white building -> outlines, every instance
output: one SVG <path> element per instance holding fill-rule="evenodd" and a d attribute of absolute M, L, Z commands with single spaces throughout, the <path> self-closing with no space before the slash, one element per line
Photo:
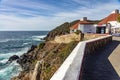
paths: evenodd
<path fill-rule="evenodd" d="M 71 27 L 70 28 L 70 34 L 72 32 L 76 32 L 76 30 L 79 30 L 83 32 L 84 33 L 96 33 L 96 27 L 95 27 L 93 22 L 89 22 L 87 19 L 87 17 L 83 17 L 83 19 L 82 19 L 77 23 Z"/>
<path fill-rule="evenodd" d="M 105 18 L 100 22 L 98 23 L 97 28 L 97 33 L 118 33 L 120 29 L 120 23 L 118 21 L 118 16 L 120 16 L 119 12 L 120 11 L 116 9 L 116 10 L 111 13 L 110 15 Z"/>

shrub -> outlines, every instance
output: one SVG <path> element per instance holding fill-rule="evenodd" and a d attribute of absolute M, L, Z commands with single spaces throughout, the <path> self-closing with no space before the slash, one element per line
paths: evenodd
<path fill-rule="evenodd" d="M 40 49 L 42 49 L 44 47 L 45 43 L 46 42 L 43 42 L 39 44 L 38 47 Z"/>
<path fill-rule="evenodd" d="M 78 22 L 80 20 L 75 20 L 75 21 L 68 23 L 70 22 L 66 22 L 64 23 L 59 26 L 58 26 L 47 34 L 47 37 L 44 39 L 48 40 L 52 40 L 56 37 L 54 36 L 60 35 L 67 34 L 71 31 L 70 30 L 69 28 Z"/>
<path fill-rule="evenodd" d="M 78 34 L 83 33 L 79 30 L 78 30 L 74 33 Z"/>
<path fill-rule="evenodd" d="M 44 57 L 45 62 L 43 67 L 46 67 L 43 69 L 43 73 L 41 74 L 44 80 L 50 80 L 50 79 L 55 72 L 60 66 L 69 55 L 77 44 L 79 42 L 72 41 L 74 42 L 71 42 L 67 44 L 62 44 L 59 46 L 60 47 L 56 49 L 61 49 L 61 50 L 54 53 L 50 52 L 49 53 L 45 58 Z"/>
<path fill-rule="evenodd" d="M 119 23 L 120 21 L 120 14 L 117 19 L 118 21 Z"/>

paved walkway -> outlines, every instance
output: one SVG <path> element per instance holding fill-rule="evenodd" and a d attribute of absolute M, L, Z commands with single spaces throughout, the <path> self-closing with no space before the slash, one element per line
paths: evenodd
<path fill-rule="evenodd" d="M 116 49 L 112 52 L 108 58 L 110 62 L 114 68 L 117 73 L 118 73 L 118 74 L 120 78 L 120 44 L 119 44 Z"/>
<path fill-rule="evenodd" d="M 108 59 L 109 56 L 113 51 L 120 43 L 120 37 L 114 37 L 113 40 L 114 41 L 108 44 L 100 50 L 95 53 L 92 53 L 85 56 L 85 61 L 82 63 L 84 63 L 83 65 L 83 69 L 82 80 L 120 80 L 120 78 L 116 72 L 115 71 L 113 67 Z"/>

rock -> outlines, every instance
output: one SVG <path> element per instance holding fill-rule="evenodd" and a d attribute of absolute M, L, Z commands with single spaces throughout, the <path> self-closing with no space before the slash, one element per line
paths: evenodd
<path fill-rule="evenodd" d="M 17 64 L 18 62 L 24 71 L 30 71 L 28 70 L 32 67 L 30 67 L 32 64 L 33 58 L 32 60 L 31 55 L 24 53 L 26 54 L 21 55 L 19 59 L 17 60 Z"/>
<path fill-rule="evenodd" d="M 70 33 L 72 34 L 69 34 L 58 36 L 55 37 L 54 41 L 58 43 L 69 43 L 73 41 L 80 41 L 80 35 L 74 33 Z"/>
<path fill-rule="evenodd" d="M 32 51 L 36 48 L 38 47 L 36 45 L 32 45 L 30 49 L 29 49 L 27 53 L 28 53 Z"/>
<path fill-rule="evenodd" d="M 20 57 L 17 61 L 17 63 L 19 63 L 21 65 L 22 69 L 26 70 L 28 69 L 26 69 L 27 67 L 26 63 L 27 65 L 27 59 L 28 61 L 27 57 L 28 56 L 24 54 L 21 56 Z M 26 68 L 25 66 L 26 65 Z"/>
<path fill-rule="evenodd" d="M 31 80 L 40 80 L 40 76 L 42 67 L 42 63 L 41 65 L 42 61 L 37 61 L 37 62 L 34 69 L 33 74 L 31 78 Z"/>
<path fill-rule="evenodd" d="M 13 61 L 19 59 L 19 56 L 15 55 L 14 55 L 10 57 L 8 61 L 12 62 Z"/>
<path fill-rule="evenodd" d="M 17 61 L 17 63 L 19 63 L 22 69 L 22 71 L 20 73 L 15 79 L 17 80 L 21 79 L 19 80 L 50 80 L 48 79 L 44 79 L 45 77 L 46 75 L 46 77 L 50 75 L 52 73 L 48 74 L 45 74 L 44 76 L 44 72 L 41 72 L 45 69 L 47 69 L 45 68 L 51 65 L 48 64 L 48 65 L 44 67 L 44 63 L 41 63 L 42 58 L 43 59 L 46 59 L 47 61 L 47 55 L 49 55 L 50 54 L 50 56 L 54 54 L 51 54 L 54 50 L 58 51 L 55 49 L 58 49 L 58 47 L 61 49 L 59 50 L 63 50 L 60 48 L 64 48 L 64 45 L 66 45 L 66 44 L 62 44 L 62 46 L 60 46 L 59 47 L 59 43 L 54 43 L 48 42 L 46 41 L 54 40 L 55 36 L 59 35 L 68 34 L 69 32 L 69 27 L 73 25 L 79 21 L 80 20 L 69 23 L 67 22 L 62 25 L 58 26 L 59 27 L 49 32 L 48 35 L 43 39 L 45 39 L 45 43 L 41 44 L 43 45 L 38 46 L 38 47 L 34 45 L 32 45 L 30 49 L 29 49 L 27 53 L 25 53 L 22 55 L 20 57 Z M 54 56 L 53 58 L 49 57 L 50 59 L 49 61 L 49 58 L 47 63 L 53 63 L 54 63 L 52 59 L 54 59 Z M 38 48 L 37 50 L 36 47 Z M 37 63 L 35 62 L 38 61 Z"/>

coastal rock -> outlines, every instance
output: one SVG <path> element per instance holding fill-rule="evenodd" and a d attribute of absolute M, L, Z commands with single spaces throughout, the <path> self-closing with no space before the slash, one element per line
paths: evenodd
<path fill-rule="evenodd" d="M 70 32 L 69 28 L 78 22 L 79 22 L 79 20 L 75 20 L 75 21 L 68 23 L 70 22 L 66 22 L 62 24 L 59 26 L 58 26 L 47 34 L 47 35 L 44 39 L 48 41 L 52 40 L 57 36 L 62 35 L 69 34 L 69 30 Z"/>
<path fill-rule="evenodd" d="M 69 34 L 58 36 L 55 37 L 54 41 L 58 43 L 69 43 L 73 41 L 80 41 L 80 36 L 78 34 L 72 33 L 70 34 Z"/>
<path fill-rule="evenodd" d="M 41 61 L 37 61 L 36 65 L 35 66 L 31 80 L 40 80 L 40 76 L 42 67 Z"/>
<path fill-rule="evenodd" d="M 28 53 L 32 51 L 36 48 L 38 47 L 36 45 L 32 45 L 30 49 L 29 49 L 27 53 Z"/>
<path fill-rule="evenodd" d="M 17 64 L 18 62 L 21 66 L 23 70 L 28 71 L 29 69 L 30 64 L 32 59 L 31 60 L 27 54 L 24 54 L 21 56 L 20 57 L 17 61 Z"/>
<path fill-rule="evenodd" d="M 64 35 L 69 33 L 69 27 L 73 25 L 79 21 L 80 20 L 75 20 L 77 21 L 74 21 L 70 23 L 67 22 L 59 26 L 53 30 L 49 32 L 47 36 L 44 38 L 45 40 L 46 41 L 38 46 L 32 45 L 30 49 L 29 49 L 27 53 L 25 53 L 22 55 L 20 57 L 17 61 L 17 63 L 19 63 L 22 69 L 22 70 L 18 76 L 12 79 L 13 80 L 20 80 L 18 79 L 23 80 L 50 80 L 50 78 L 53 74 L 58 68 L 62 62 L 67 57 L 68 53 L 70 53 L 71 50 L 75 47 L 76 43 L 75 41 L 72 45 L 72 43 L 63 44 L 65 43 L 57 43 L 54 41 L 53 41 L 56 36 Z M 39 62 L 39 61 L 43 60 L 43 63 Z"/>
<path fill-rule="evenodd" d="M 10 57 L 8 61 L 12 62 L 13 61 L 19 59 L 19 56 L 15 55 L 14 55 Z"/>

